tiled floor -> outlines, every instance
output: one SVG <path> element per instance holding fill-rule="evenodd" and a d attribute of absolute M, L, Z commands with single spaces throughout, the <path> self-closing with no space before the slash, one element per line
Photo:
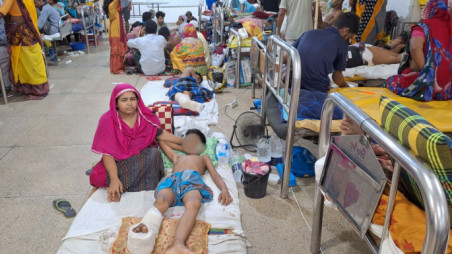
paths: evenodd
<path fill-rule="evenodd" d="M 19 97 L 11 98 L 9 105 L 0 105 L 0 189 L 0 253 L 55 253 L 72 221 L 66 218 L 52 207 L 52 201 L 57 198 L 65 198 L 72 201 L 76 210 L 80 210 L 90 190 L 88 178 L 84 173 L 99 157 L 89 150 L 100 115 L 107 110 L 111 91 L 116 83 L 131 83 L 140 90 L 147 80 L 137 75 L 110 75 L 109 70 L 109 51 L 108 40 L 104 40 L 101 45 L 90 54 L 64 59 L 59 66 L 49 66 L 51 93 L 42 101 L 26 101 Z M 309 253 L 310 233 L 314 187 L 314 179 L 298 179 L 297 186 L 290 189 L 289 198 L 280 199 L 280 186 L 268 186 L 267 196 L 262 199 L 250 199 L 245 196 L 240 185 L 240 202 L 243 226 L 250 246 L 248 250 L 250 254 L 275 253 Z M 353 231 L 344 218 L 336 211 L 325 207 L 322 247 L 323 253 L 370 253 L 367 247 Z M 237 98 L 239 105 L 235 109 L 226 108 L 228 114 L 234 119 L 253 105 L 249 89 L 238 90 L 229 88 L 217 98 L 220 108 Z M 232 130 L 233 121 L 221 109 L 219 126 L 212 126 L 213 131 L 220 131 L 229 135 Z M 302 140 L 300 144 L 317 154 L 317 147 L 310 142 Z M 72 63 L 64 64 L 71 58 Z"/>

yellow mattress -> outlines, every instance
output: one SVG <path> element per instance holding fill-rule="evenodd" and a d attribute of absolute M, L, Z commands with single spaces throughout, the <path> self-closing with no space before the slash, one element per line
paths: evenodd
<path fill-rule="evenodd" d="M 365 81 L 368 79 L 362 77 L 358 75 L 354 75 L 353 77 L 344 77 L 344 80 L 347 82 Z"/>
<path fill-rule="evenodd" d="M 380 124 L 381 124 L 379 109 L 380 96 L 384 96 L 395 100 L 421 115 L 428 121 L 441 131 L 448 133 L 452 132 L 452 100 L 444 101 L 421 102 L 408 98 L 399 96 L 385 88 L 363 87 L 356 88 L 339 88 L 331 90 L 331 92 L 339 92 L 345 96 L 361 108 L 366 113 Z"/>
<path fill-rule="evenodd" d="M 318 133 L 319 131 L 320 133 L 320 120 L 314 120 L 306 119 L 304 120 L 296 121 L 295 126 L 295 128 L 300 129 L 308 129 Z M 332 123 L 331 128 L 331 132 L 340 132 L 340 126 L 341 120 L 333 120 Z"/>

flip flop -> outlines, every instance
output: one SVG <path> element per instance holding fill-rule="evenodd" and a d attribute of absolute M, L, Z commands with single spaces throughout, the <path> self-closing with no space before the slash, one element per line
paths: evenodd
<path fill-rule="evenodd" d="M 53 205 L 55 208 L 56 209 L 64 214 L 66 218 L 70 218 L 75 216 L 76 215 L 76 211 L 74 210 L 71 202 L 64 199 L 57 199 L 53 201 Z"/>

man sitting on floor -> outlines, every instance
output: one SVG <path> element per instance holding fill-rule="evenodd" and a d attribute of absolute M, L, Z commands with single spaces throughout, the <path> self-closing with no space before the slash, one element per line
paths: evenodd
<path fill-rule="evenodd" d="M 204 102 L 208 102 L 213 96 L 213 92 L 205 88 L 200 85 L 203 79 L 201 74 L 194 71 L 193 68 L 186 68 L 181 74 L 179 78 L 175 81 L 170 89 L 169 88 L 168 95 L 172 101 L 173 100 L 180 104 L 181 107 L 197 112 L 201 112 L 204 107 Z"/>
<path fill-rule="evenodd" d="M 164 36 L 156 35 L 157 25 L 154 21 L 148 20 L 145 24 L 145 29 L 146 35 L 135 39 L 128 40 L 127 43 L 128 47 L 138 49 L 141 55 L 139 62 L 142 70 L 145 75 L 157 75 L 163 73 L 165 70 L 165 61 L 164 50 L 166 43 Z"/>

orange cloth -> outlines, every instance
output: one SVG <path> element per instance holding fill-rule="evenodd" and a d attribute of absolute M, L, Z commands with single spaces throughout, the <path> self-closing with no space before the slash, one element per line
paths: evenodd
<path fill-rule="evenodd" d="M 109 6 L 109 19 L 110 23 L 109 30 L 109 39 L 111 48 L 110 53 L 110 69 L 111 73 L 116 74 L 120 73 L 124 68 L 124 56 L 126 53 L 128 48 L 127 47 L 125 34 L 122 15 L 120 12 L 122 9 L 120 4 L 120 0 L 114 0 Z"/>
<path fill-rule="evenodd" d="M 5 16 L 9 14 L 9 15 L 14 16 L 22 16 L 19 6 L 16 0 L 4 0 L 2 5 L 0 8 L 0 13 L 1 13 Z"/>
<path fill-rule="evenodd" d="M 402 193 L 398 191 L 395 198 L 394 209 L 391 219 L 389 230 L 392 238 L 397 247 L 405 253 L 421 253 L 424 241 L 426 230 L 426 221 L 425 212 L 409 201 Z M 384 223 L 389 197 L 390 188 L 388 184 L 385 188 L 384 192 L 377 207 L 372 221 L 374 224 L 383 225 Z M 449 239 L 447 253 L 452 253 L 452 239 Z"/>

